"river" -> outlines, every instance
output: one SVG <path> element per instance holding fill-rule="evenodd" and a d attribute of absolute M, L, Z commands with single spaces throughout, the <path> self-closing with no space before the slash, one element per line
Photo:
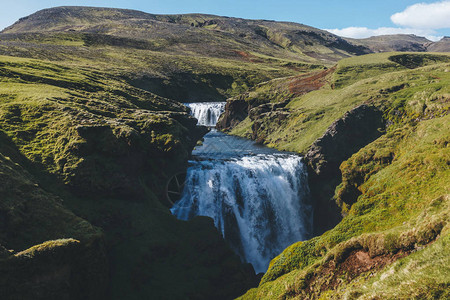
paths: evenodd
<path fill-rule="evenodd" d="M 203 144 L 194 149 L 186 177 L 184 188 L 180 200 L 175 203 L 171 210 L 176 217 L 183 220 L 188 220 L 196 216 L 207 216 L 213 218 L 216 227 L 233 250 L 240 256 L 243 261 L 251 263 L 257 273 L 266 271 L 271 260 L 288 246 L 296 242 L 309 238 L 312 231 L 312 207 L 310 203 L 306 169 L 301 157 L 294 153 L 281 152 L 257 144 L 249 140 L 224 134 L 213 129 L 204 138 Z M 199 125 L 214 126 L 223 108 L 225 103 L 189 103 L 192 113 L 199 121 Z"/>

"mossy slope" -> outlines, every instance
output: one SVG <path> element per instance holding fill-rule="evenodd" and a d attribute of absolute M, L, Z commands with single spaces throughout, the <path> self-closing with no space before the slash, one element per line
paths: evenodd
<path fill-rule="evenodd" d="M 48 297 L 62 297 L 99 299 L 106 296 L 114 299 L 171 298 L 231 298 L 253 285 L 254 273 L 250 266 L 242 265 L 238 257 L 229 250 L 209 219 L 200 218 L 189 222 L 180 221 L 171 215 L 165 203 L 165 185 L 170 176 L 185 169 L 191 149 L 207 129 L 196 126 L 196 120 L 187 114 L 187 108 L 175 101 L 167 99 L 134 87 L 116 73 L 112 73 L 93 67 L 88 68 L 68 62 L 54 62 L 2 56 L 0 62 L 1 84 L 0 88 L 1 172 L 1 246 L 15 251 L 12 257 L 7 250 L 0 266 L 6 275 L 1 283 L 7 293 L 1 296 L 12 299 L 28 296 L 18 287 L 31 284 L 33 293 Z M 50 240 L 72 238 L 80 242 L 68 243 L 48 242 L 41 246 L 34 246 Z M 33 286 L 32 282 L 42 279 L 42 284 Z M 55 254 L 46 250 L 51 244 Z M 177 289 L 173 289 L 173 280 L 178 282 Z"/>
<path fill-rule="evenodd" d="M 361 104 L 369 105 L 382 111 L 386 126 L 382 135 L 355 153 L 340 165 L 342 183 L 336 188 L 334 199 L 338 204 L 344 217 L 336 227 L 315 238 L 291 246 L 273 260 L 258 289 L 250 291 L 242 298 L 247 299 L 298 298 L 303 299 L 340 299 L 344 297 L 351 299 L 396 298 L 400 299 L 417 298 L 445 298 L 448 292 L 449 269 L 441 264 L 447 256 L 449 208 L 450 152 L 448 147 L 450 132 L 449 106 L 448 102 L 450 81 L 448 56 L 425 56 L 397 53 L 389 53 L 348 59 L 340 62 L 327 87 L 293 99 L 286 106 L 290 114 L 282 124 L 272 122 L 266 118 L 265 128 L 269 130 L 262 140 L 275 147 L 305 153 L 312 142 L 323 134 L 327 127 L 347 111 Z M 245 121 L 232 131 L 236 133 L 243 128 L 251 128 Z M 430 280 L 434 275 L 437 279 L 434 284 Z M 399 284 L 401 278 L 409 281 Z M 430 261 L 424 259 L 428 253 Z"/>

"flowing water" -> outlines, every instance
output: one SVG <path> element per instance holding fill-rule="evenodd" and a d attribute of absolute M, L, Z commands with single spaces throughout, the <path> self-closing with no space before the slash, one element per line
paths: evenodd
<path fill-rule="evenodd" d="M 202 102 L 198 103 L 184 103 L 191 109 L 191 113 L 194 117 L 198 119 L 198 125 L 208 126 L 211 127 L 215 126 L 221 113 L 223 112 L 226 102 Z"/>
<path fill-rule="evenodd" d="M 276 151 L 256 144 L 249 140 L 231 136 L 213 130 L 204 137 L 203 145 L 193 151 L 193 158 L 188 169 L 182 197 L 170 210 L 178 219 L 187 220 L 199 215 L 212 217 L 216 226 L 230 246 L 243 260 L 252 264 L 256 272 L 265 272 L 271 259 L 292 243 L 308 238 L 312 230 L 312 209 L 309 203 L 309 190 L 307 184 L 307 173 L 301 157 L 295 154 Z"/>

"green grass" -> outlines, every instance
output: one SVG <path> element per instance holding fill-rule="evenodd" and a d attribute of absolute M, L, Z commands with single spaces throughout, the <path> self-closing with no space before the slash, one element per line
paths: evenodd
<path fill-rule="evenodd" d="M 356 105 L 366 103 L 377 106 L 384 111 L 384 116 L 388 123 L 387 132 L 378 139 L 361 149 L 341 165 L 342 183 L 336 189 L 335 198 L 345 217 L 336 227 L 313 239 L 292 245 L 272 261 L 258 288 L 245 295 L 244 299 L 302 298 L 341 299 L 344 294 L 351 299 L 394 298 L 405 299 L 410 295 L 418 299 L 443 295 L 448 287 L 449 269 L 435 265 L 445 261 L 446 253 L 442 248 L 448 241 L 448 219 L 449 213 L 450 151 L 448 147 L 450 140 L 450 120 L 448 100 L 450 95 L 449 63 L 439 63 L 410 70 L 393 71 L 389 68 L 372 77 L 350 82 L 338 89 L 324 88 L 291 101 L 289 107 L 292 115 L 283 128 L 274 130 L 266 141 L 272 141 L 269 145 L 282 149 L 304 152 L 314 139 L 318 138 L 331 122 Z M 363 273 L 352 279 L 346 279 L 333 291 L 321 291 L 320 286 L 333 278 L 330 274 L 309 281 L 310 277 L 323 271 L 329 260 L 336 261 L 336 268 L 340 267 L 340 259 L 353 249 L 362 249 L 376 256 L 424 247 L 425 249 L 399 261 L 398 265 L 402 266 L 402 261 L 418 272 L 404 273 L 400 270 L 392 273 L 393 282 L 383 281 L 378 273 Z M 390 55 L 383 54 L 378 57 L 369 57 L 368 66 L 375 62 L 384 62 Z M 361 57 L 342 62 L 346 65 L 360 64 L 365 58 Z M 421 252 L 430 254 L 435 263 L 425 263 Z M 250 128 L 251 124 L 247 120 L 233 130 Z M 438 279 L 427 291 L 426 287 L 431 281 L 431 274 L 436 274 Z M 286 141 L 274 138 L 280 134 L 287 134 Z M 407 282 L 399 285 L 401 278 L 408 278 Z M 427 246 L 436 239 L 434 246 Z"/>
<path fill-rule="evenodd" d="M 450 79 L 450 64 L 438 64 L 426 67 L 410 70 L 388 60 L 394 53 L 383 53 L 351 58 L 340 61 L 329 85 L 300 97 L 292 99 L 288 105 L 290 116 L 286 121 L 280 124 L 272 124 L 269 118 L 262 118 L 257 121 L 264 123 L 265 131 L 259 131 L 257 136 L 263 136 L 265 144 L 283 150 L 304 153 L 313 142 L 323 134 L 332 122 L 342 117 L 344 113 L 363 103 L 382 107 L 389 116 L 385 117 L 393 122 L 406 122 L 406 118 L 411 121 L 433 115 L 440 115 L 446 112 L 448 107 L 445 103 L 446 99 L 450 93 L 449 85 Z M 252 121 L 248 120 L 236 126 L 230 133 L 246 137 L 251 136 Z M 261 99 L 275 99 L 271 95 L 266 93 L 267 87 L 262 86 L 258 94 Z M 337 81 L 343 83 L 339 88 L 331 88 Z M 361 70 L 356 72 L 352 68 L 355 66 Z M 351 81 L 346 80 L 347 76 Z"/>
<path fill-rule="evenodd" d="M 111 270 L 110 292 L 117 298 L 141 299 L 150 294 L 162 298 L 168 295 L 178 298 L 188 295 L 195 298 L 221 294 L 234 295 L 250 284 L 251 273 L 227 247 L 209 220 L 180 221 L 170 214 L 165 202 L 165 184 L 171 175 L 186 168 L 186 162 L 192 148 L 204 130 L 195 127 L 196 120 L 189 116 L 185 106 L 176 101 L 164 98 L 133 86 L 119 73 L 70 61 L 48 61 L 0 56 L 0 138 L 0 175 L 2 182 L 0 192 L 5 197 L 0 204 L 0 210 L 9 216 L 6 225 L 11 231 L 5 230 L 0 233 L 0 245 L 13 250 L 33 254 L 60 244 L 56 242 L 41 243 L 51 240 L 74 238 L 78 240 L 100 259 L 106 246 Z M 14 269 L 15 261 L 3 262 L 0 258 L 0 263 Z M 172 289 L 174 277 L 180 282 L 176 291 Z M 207 248 L 208 255 L 199 256 L 198 252 Z M 22 280 L 15 280 L 15 284 L 22 285 Z M 30 256 L 30 264 L 37 260 Z M 218 267 L 209 268 L 212 263 Z"/>
<path fill-rule="evenodd" d="M 360 282 L 354 286 L 348 291 L 339 293 L 343 296 L 348 295 L 354 295 L 350 298 L 367 299 L 375 298 L 390 299 L 446 299 L 450 296 L 449 289 L 450 284 L 448 279 L 450 260 L 450 236 L 448 232 L 431 245 L 412 254 L 408 257 L 400 260 L 380 272 L 373 278 Z M 333 298 L 338 299 L 337 294 Z"/>

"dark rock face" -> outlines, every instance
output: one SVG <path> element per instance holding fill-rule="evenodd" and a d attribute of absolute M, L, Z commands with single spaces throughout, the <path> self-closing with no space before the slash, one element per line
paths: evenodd
<path fill-rule="evenodd" d="M 336 186 L 341 182 L 341 176 L 339 168 L 340 164 L 361 148 L 378 138 L 382 133 L 380 129 L 384 127 L 382 112 L 373 107 L 363 104 L 346 113 L 342 118 L 336 121 L 330 126 L 322 137 L 315 141 L 305 156 L 310 172 L 309 180 L 312 197 L 315 203 L 314 227 L 317 235 L 335 226 L 341 220 L 340 210 L 332 199 Z"/>
<path fill-rule="evenodd" d="M 244 96 L 242 95 L 233 99 L 229 99 L 226 104 L 224 113 L 220 117 L 216 125 L 216 129 L 225 131 L 232 128 L 245 119 L 248 115 L 249 110 L 251 109 L 250 104 L 246 101 Z"/>
<path fill-rule="evenodd" d="M 246 99 L 247 95 L 243 94 L 235 98 L 227 100 L 224 113 L 220 117 L 216 126 L 217 129 L 224 131 L 229 131 L 243 120 L 248 117 L 255 122 L 252 127 L 255 127 L 252 139 L 257 140 L 257 132 L 259 125 L 257 124 L 265 116 L 273 111 L 278 117 L 280 109 L 281 111 L 288 104 L 288 100 L 280 103 L 265 103 L 269 100 L 251 99 Z M 281 118 L 287 117 L 289 115 L 286 111 Z"/>

